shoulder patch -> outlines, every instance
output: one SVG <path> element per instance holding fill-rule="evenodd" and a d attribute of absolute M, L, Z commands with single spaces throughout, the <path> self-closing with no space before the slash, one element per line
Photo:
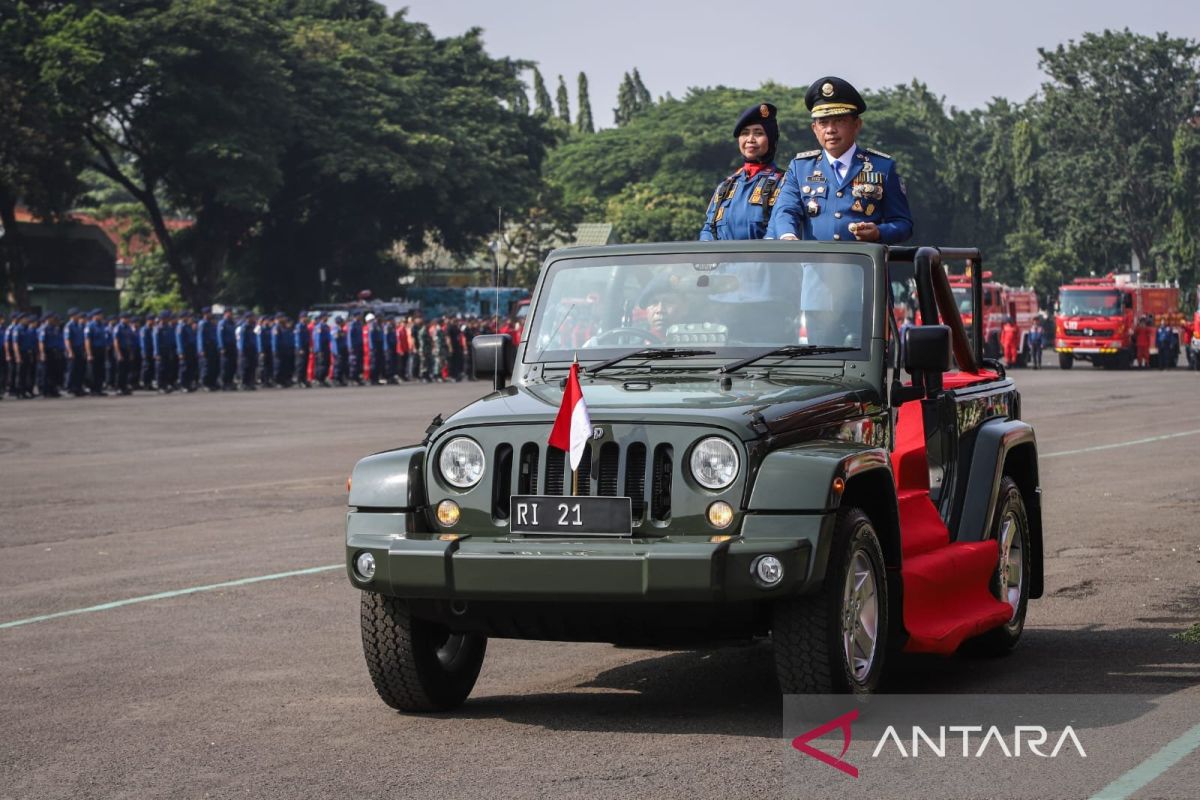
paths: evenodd
<path fill-rule="evenodd" d="M 877 156 L 888 159 L 893 159 L 890 155 L 874 148 L 868 147 L 863 147 L 865 151 Z"/>
<path fill-rule="evenodd" d="M 817 157 L 823 152 L 819 149 L 812 150 L 796 153 L 795 159 L 804 159 Z"/>

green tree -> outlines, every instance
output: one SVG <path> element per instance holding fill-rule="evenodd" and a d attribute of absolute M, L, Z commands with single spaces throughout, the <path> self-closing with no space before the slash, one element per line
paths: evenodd
<path fill-rule="evenodd" d="M 1104 270 L 1128 261 L 1130 249 L 1141 265 L 1146 277 L 1153 280 L 1158 271 L 1157 255 L 1170 227 L 1174 137 L 1180 124 L 1195 117 L 1200 109 L 1200 46 L 1195 41 L 1159 35 L 1150 38 L 1125 31 L 1085 34 L 1080 41 L 1038 51 L 1048 79 L 1043 86 L 1042 120 L 1047 133 L 1046 171 L 1050 179 L 1055 203 L 1065 211 L 1053 234 L 1082 256 L 1093 269 Z"/>
<path fill-rule="evenodd" d="M 653 105 L 653 101 L 649 91 L 643 82 L 638 69 L 635 67 L 632 72 L 631 78 L 631 82 L 633 89 L 633 105 L 634 113 L 639 113 L 648 109 Z"/>
<path fill-rule="evenodd" d="M 635 113 L 635 96 L 636 92 L 630 74 L 626 72 L 618 88 L 617 105 L 614 109 L 614 124 L 619 127 L 626 125 L 633 117 Z"/>
<path fill-rule="evenodd" d="M 569 128 L 571 121 L 568 92 L 563 76 L 559 74 L 558 79 L 558 87 L 556 93 L 556 102 L 558 118 Z"/>
<path fill-rule="evenodd" d="M 579 72 L 577 93 L 578 112 L 576 122 L 576 130 L 581 133 L 589 134 L 595 132 L 588 88 L 588 80 L 585 72 Z"/>
<path fill-rule="evenodd" d="M 688 241 L 696 239 L 703 220 L 703 209 L 698 217 L 696 199 L 689 195 L 659 192 L 655 186 L 647 183 L 637 183 L 629 186 L 607 201 L 607 218 L 613 225 L 622 242 Z"/>
<path fill-rule="evenodd" d="M 551 97 L 548 91 L 543 77 L 538 69 L 534 66 L 533 71 L 533 78 L 535 101 L 535 113 L 546 118 L 553 116 L 553 106 Z"/>
<path fill-rule="evenodd" d="M 1173 141 L 1173 166 L 1171 190 L 1171 220 L 1165 250 L 1164 272 L 1170 277 L 1178 279 L 1183 286 L 1189 289 L 1196 286 L 1200 264 L 1200 164 L 1200 123 L 1188 122 L 1178 126 Z"/>

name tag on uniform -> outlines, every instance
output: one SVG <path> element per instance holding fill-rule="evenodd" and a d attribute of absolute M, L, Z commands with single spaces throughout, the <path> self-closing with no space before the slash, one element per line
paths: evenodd
<path fill-rule="evenodd" d="M 812 183 L 813 182 L 824 183 L 828 181 L 821 173 L 815 173 L 806 178 L 806 182 Z"/>

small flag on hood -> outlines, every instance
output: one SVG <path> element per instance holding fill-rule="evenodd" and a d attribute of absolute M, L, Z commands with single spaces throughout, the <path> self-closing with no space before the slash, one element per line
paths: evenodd
<path fill-rule="evenodd" d="M 591 435 L 592 431 L 590 418 L 578 379 L 578 363 L 572 363 L 561 405 L 548 441 L 549 445 L 569 453 L 572 472 L 576 470 L 583 456 L 585 446 Z"/>

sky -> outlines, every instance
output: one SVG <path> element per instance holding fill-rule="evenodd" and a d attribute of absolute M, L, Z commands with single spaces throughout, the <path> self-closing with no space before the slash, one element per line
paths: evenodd
<path fill-rule="evenodd" d="M 409 8 L 408 19 L 426 23 L 438 37 L 460 34 L 471 27 L 481 27 L 489 54 L 537 61 L 553 96 L 559 73 L 566 77 L 574 117 L 577 74 L 582 71 L 588 75 L 593 114 L 598 126 L 611 127 L 618 86 L 625 72 L 637 67 L 652 95 L 682 97 L 690 87 L 723 86 L 752 89 L 768 81 L 803 87 L 826 74 L 840 75 L 860 89 L 885 87 L 920 79 L 949 104 L 962 109 L 983 108 L 993 96 L 1021 102 L 1036 93 L 1044 77 L 1038 69 L 1038 47 L 1051 48 L 1089 32 L 1128 27 L 1138 33 L 1200 39 L 1200 3 L 1193 0 L 1005 0 L 989 2 L 918 0 L 860 0 L 852 4 L 716 2 L 709 0 L 608 0 L 593 2 L 557 0 L 384 0 L 390 11 Z M 770 18 L 753 16 L 750 8 L 761 8 Z"/>

